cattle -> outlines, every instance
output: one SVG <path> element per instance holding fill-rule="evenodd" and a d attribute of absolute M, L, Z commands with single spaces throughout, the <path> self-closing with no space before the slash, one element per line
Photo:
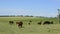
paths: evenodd
<path fill-rule="evenodd" d="M 9 21 L 9 24 L 13 25 L 11 24 L 15 23 L 13 21 Z"/>
<path fill-rule="evenodd" d="M 42 24 L 44 25 L 45 24 L 53 24 L 53 21 L 49 22 L 51 21 L 46 21 Z"/>
<path fill-rule="evenodd" d="M 42 24 L 42 21 L 37 23 L 40 25 Z"/>
<path fill-rule="evenodd" d="M 19 28 L 21 27 L 22 29 L 23 22 L 21 21 L 15 23 L 17 24 Z"/>

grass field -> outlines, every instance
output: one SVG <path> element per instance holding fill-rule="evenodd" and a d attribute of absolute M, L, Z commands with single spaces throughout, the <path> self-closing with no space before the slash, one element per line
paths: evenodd
<path fill-rule="evenodd" d="M 30 17 L 0 17 L 0 34 L 60 34 L 60 24 L 58 23 L 58 19 L 56 18 L 42 18 Z M 37 22 L 42 21 L 43 21 L 42 24 L 43 24 L 44 20 L 45 22 L 46 20 L 50 21 L 54 21 L 54 24 L 48 25 L 39 25 L 38 26 Z M 21 28 L 19 29 L 16 24 L 17 21 L 23 21 L 23 28 Z M 9 24 L 9 21 L 12 20 L 14 21 L 14 24 L 12 25 Z M 32 19 L 31 25 L 28 25 L 30 19 L 31 21 Z"/>

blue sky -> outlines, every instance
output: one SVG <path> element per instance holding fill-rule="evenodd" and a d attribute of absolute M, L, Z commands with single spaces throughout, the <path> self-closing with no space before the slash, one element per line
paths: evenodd
<path fill-rule="evenodd" d="M 60 0 L 0 0 L 0 15 L 28 15 L 39 16 L 43 16 L 47 17 L 45 16 L 49 17 L 53 17 L 57 16 L 58 12 L 57 9 L 60 8 Z"/>

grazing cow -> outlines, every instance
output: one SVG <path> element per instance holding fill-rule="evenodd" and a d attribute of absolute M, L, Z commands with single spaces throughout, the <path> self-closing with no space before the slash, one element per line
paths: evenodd
<path fill-rule="evenodd" d="M 43 24 L 41 23 L 43 22 L 38 22 L 39 25 Z"/>
<path fill-rule="evenodd" d="M 13 25 L 11 24 L 15 23 L 13 21 L 9 21 L 9 24 Z"/>
<path fill-rule="evenodd" d="M 16 22 L 16 23 L 20 29 L 21 26 L 22 29 L 23 22 L 21 20 L 20 22 Z"/>
<path fill-rule="evenodd" d="M 52 22 L 48 21 L 46 21 L 42 24 L 44 25 L 45 24 L 53 24 L 53 20 Z"/>

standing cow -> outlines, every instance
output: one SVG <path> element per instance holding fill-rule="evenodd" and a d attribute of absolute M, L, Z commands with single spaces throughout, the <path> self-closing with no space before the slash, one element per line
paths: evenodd
<path fill-rule="evenodd" d="M 16 22 L 16 23 L 20 29 L 21 26 L 22 29 L 23 22 L 21 20 L 20 22 Z"/>

